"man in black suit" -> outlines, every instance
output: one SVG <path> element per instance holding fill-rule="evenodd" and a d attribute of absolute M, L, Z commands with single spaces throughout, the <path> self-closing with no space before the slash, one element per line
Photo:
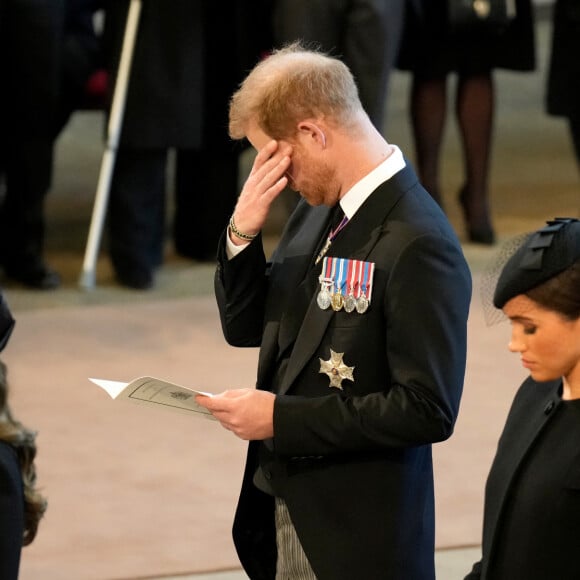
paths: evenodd
<path fill-rule="evenodd" d="M 458 239 L 443 212 L 419 182 L 399 148 L 385 140 L 362 108 L 353 76 L 342 61 L 295 45 L 275 52 L 253 69 L 231 100 L 229 134 L 236 139 L 247 138 L 258 152 L 220 245 L 215 285 L 224 337 L 232 346 L 260 348 L 256 389 L 234 389 L 212 397 L 197 397 L 229 431 L 251 442 L 233 532 L 240 560 L 252 580 L 281 578 L 434 580 L 434 493 L 431 444 L 450 437 L 457 417 L 465 372 L 467 319 L 471 295 L 471 276 Z M 260 233 L 274 200 L 288 184 L 302 195 L 270 260 L 266 261 Z"/>

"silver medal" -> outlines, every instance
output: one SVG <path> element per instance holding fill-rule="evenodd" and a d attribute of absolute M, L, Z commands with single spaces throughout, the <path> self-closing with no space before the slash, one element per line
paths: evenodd
<path fill-rule="evenodd" d="M 331 302 L 331 295 L 327 287 L 322 287 L 317 296 L 317 303 L 319 307 L 323 310 L 329 309 Z"/>
<path fill-rule="evenodd" d="M 348 294 L 344 300 L 344 306 L 343 304 L 344 310 L 348 313 L 350 313 L 354 311 L 356 307 L 356 300 L 353 294 L 351 293 L 349 294 Z"/>
<path fill-rule="evenodd" d="M 368 300 L 364 294 L 362 294 L 357 298 L 356 303 L 356 309 L 358 313 L 363 314 L 367 310 L 369 305 L 369 301 Z"/>
<path fill-rule="evenodd" d="M 329 308 L 331 304 L 331 295 L 330 290 L 333 286 L 333 282 L 332 278 L 326 278 L 321 275 L 319 278 L 320 286 L 320 290 L 317 296 L 317 304 L 323 311 Z"/>

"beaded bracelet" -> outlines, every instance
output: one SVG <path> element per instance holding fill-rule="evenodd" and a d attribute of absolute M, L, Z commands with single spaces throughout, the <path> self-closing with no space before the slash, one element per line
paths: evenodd
<path fill-rule="evenodd" d="M 254 234 L 250 234 L 244 233 L 238 230 L 235 224 L 233 214 L 231 215 L 229 222 L 229 226 L 233 234 L 239 238 L 246 241 L 251 241 L 255 239 L 258 235 L 258 233 Z"/>

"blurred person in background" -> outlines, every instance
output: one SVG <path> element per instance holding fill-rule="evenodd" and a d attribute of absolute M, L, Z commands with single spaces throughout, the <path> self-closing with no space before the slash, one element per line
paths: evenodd
<path fill-rule="evenodd" d="M 0 73 L 2 80 L 0 95 L 0 173 L 3 178 L 0 196 L 0 264 L 7 278 L 34 289 L 49 290 L 60 286 L 60 275 L 46 264 L 44 259 L 45 223 L 44 209 L 46 196 L 50 187 L 53 166 L 54 130 L 59 91 L 61 55 L 65 9 L 64 0 L 0 0 Z"/>
<path fill-rule="evenodd" d="M 111 186 L 107 219 L 108 248 L 116 279 L 123 286 L 144 290 L 153 286 L 155 272 L 164 260 L 168 158 L 170 150 L 176 151 L 174 214 L 171 229 L 176 254 L 197 260 L 215 260 L 217 244 L 224 223 L 234 207 L 238 178 L 238 160 L 242 147 L 230 141 L 227 132 L 227 102 L 243 71 L 258 59 L 260 41 L 268 32 L 269 13 L 258 8 L 261 4 L 252 3 L 252 11 L 240 0 L 223 5 L 209 0 L 170 0 L 159 2 L 144 0 L 140 19 L 130 75 L 124 117 Z M 106 56 L 111 78 L 115 78 L 123 37 L 128 5 L 127 0 L 109 3 L 106 13 L 104 37 Z"/>
<path fill-rule="evenodd" d="M 270 50 L 272 44 L 271 33 L 269 0 L 253 0 L 251 11 L 245 0 L 230 0 L 225 11 L 220 3 L 204 0 L 204 62 L 202 141 L 202 147 L 178 152 L 176 191 L 176 207 L 172 232 L 176 252 L 181 256 L 203 262 L 215 262 L 219 238 L 236 202 L 240 176 L 240 156 L 247 145 L 234 142 L 228 136 L 228 111 L 229 99 L 247 71 Z"/>
<path fill-rule="evenodd" d="M 37 449 L 35 439 L 37 434 L 30 430 L 17 420 L 10 407 L 6 365 L 0 360 L 0 579 L 5 580 L 18 580 L 22 548 L 32 543 L 37 534 L 39 523 L 47 508 L 47 499 L 37 490 L 35 459 Z M 6 347 L 14 326 L 14 321 L 5 300 L 0 292 L 0 352 Z"/>
<path fill-rule="evenodd" d="M 64 129 L 73 113 L 77 110 L 85 108 L 98 109 L 105 107 L 106 78 L 101 75 L 97 77 L 96 73 L 103 72 L 104 63 L 102 57 L 101 32 L 96 24 L 97 16 L 102 16 L 108 0 L 65 0 L 65 14 L 63 38 L 61 50 L 61 69 L 57 113 L 55 123 L 55 132 L 57 136 Z M 101 85 L 98 91 L 93 89 L 90 83 L 92 75 L 101 80 Z"/>
<path fill-rule="evenodd" d="M 166 177 L 168 156 L 170 148 L 189 149 L 201 146 L 201 130 L 203 115 L 202 85 L 203 81 L 203 0 L 175 0 L 160 2 L 145 0 L 142 5 L 129 78 L 124 115 L 110 188 L 107 222 L 108 248 L 116 279 L 120 284 L 137 289 L 147 289 L 153 285 L 154 271 L 163 263 L 166 207 Z M 120 0 L 107 5 L 103 38 L 106 63 L 109 73 L 111 93 L 114 88 L 130 0 Z"/>
<path fill-rule="evenodd" d="M 551 48 L 547 86 L 547 110 L 549 114 L 566 118 L 568 123 L 577 164 L 580 170 L 580 2 L 576 0 L 556 0 L 553 10 L 553 22 Z"/>
<path fill-rule="evenodd" d="M 453 29 L 449 21 L 446 0 L 415 0 L 407 5 L 406 22 L 398 66 L 402 70 L 411 71 L 412 85 L 410 95 L 410 111 L 417 167 L 421 181 L 440 205 L 444 206 L 440 172 L 442 144 L 447 117 L 449 76 L 456 74 L 454 106 L 463 151 L 464 177 L 458 196 L 465 223 L 468 241 L 485 245 L 494 245 L 496 237 L 490 207 L 489 184 L 495 110 L 495 89 L 493 73 L 497 68 L 515 71 L 532 71 L 535 67 L 535 46 L 534 21 L 531 0 L 515 0 L 516 14 L 505 28 Z"/>

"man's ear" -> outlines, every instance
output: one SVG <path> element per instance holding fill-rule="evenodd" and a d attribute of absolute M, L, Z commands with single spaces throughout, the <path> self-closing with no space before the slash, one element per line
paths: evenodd
<path fill-rule="evenodd" d="M 320 148 L 325 149 L 327 142 L 325 133 L 321 127 L 315 123 L 311 121 L 303 121 L 298 124 L 298 130 L 300 135 L 308 139 L 313 143 L 318 145 Z"/>

